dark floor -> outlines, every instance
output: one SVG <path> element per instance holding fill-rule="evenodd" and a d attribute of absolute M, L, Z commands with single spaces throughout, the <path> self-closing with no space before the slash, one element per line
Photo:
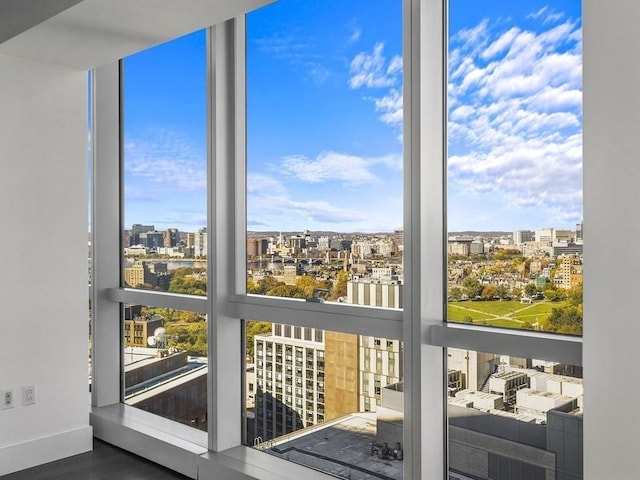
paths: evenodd
<path fill-rule="evenodd" d="M 94 438 L 94 450 L 89 452 L 8 475 L 0 476 L 1 480 L 187 480 L 188 478 L 128 452 Z"/>

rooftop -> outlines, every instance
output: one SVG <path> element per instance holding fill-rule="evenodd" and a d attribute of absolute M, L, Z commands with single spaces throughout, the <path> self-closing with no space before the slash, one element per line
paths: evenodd
<path fill-rule="evenodd" d="M 373 445 L 376 441 L 376 413 L 354 413 L 333 421 L 296 432 L 291 436 L 287 436 L 265 450 L 269 454 L 327 473 L 337 478 L 356 480 L 372 479 L 393 480 L 401 480 L 403 475 L 403 462 L 399 460 L 381 459 L 373 453 Z"/>

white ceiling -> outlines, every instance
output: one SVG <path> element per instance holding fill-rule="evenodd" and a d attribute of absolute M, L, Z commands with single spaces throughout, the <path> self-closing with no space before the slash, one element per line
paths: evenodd
<path fill-rule="evenodd" d="M 78 3 L 83 0 L 0 0 L 0 44 L 61 12 L 66 9 Z"/>
<path fill-rule="evenodd" d="M 88 69 L 112 62 L 136 52 L 205 27 L 211 26 L 272 2 L 274 0 L 0 0 L 0 53 L 60 64 L 82 69 Z M 51 3 L 49 9 L 41 9 L 44 2 Z"/>

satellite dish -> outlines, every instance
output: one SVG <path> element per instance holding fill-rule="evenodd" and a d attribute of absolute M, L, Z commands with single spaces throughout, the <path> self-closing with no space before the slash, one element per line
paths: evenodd
<path fill-rule="evenodd" d="M 165 336 L 167 332 L 165 328 L 161 327 L 159 327 L 155 329 L 154 333 L 154 337 L 160 337 Z"/>
<path fill-rule="evenodd" d="M 147 344 L 152 347 L 155 346 L 156 342 L 156 337 L 154 336 L 149 336 L 147 340 Z"/>

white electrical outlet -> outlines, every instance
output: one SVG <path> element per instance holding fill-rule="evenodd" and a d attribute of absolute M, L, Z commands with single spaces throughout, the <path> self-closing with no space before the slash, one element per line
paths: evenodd
<path fill-rule="evenodd" d="M 22 406 L 33 405 L 36 403 L 36 386 L 34 385 L 22 386 Z"/>
<path fill-rule="evenodd" d="M 0 409 L 4 410 L 5 409 L 9 409 L 14 407 L 14 391 L 12 388 L 0 390 Z"/>

